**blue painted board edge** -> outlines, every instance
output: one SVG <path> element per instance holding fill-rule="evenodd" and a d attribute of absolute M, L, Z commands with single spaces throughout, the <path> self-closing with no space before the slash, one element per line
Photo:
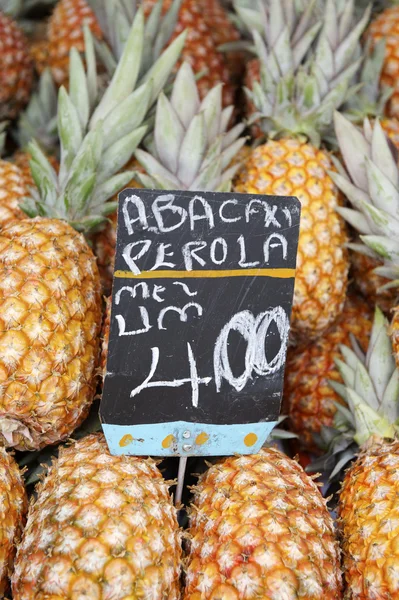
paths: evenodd
<path fill-rule="evenodd" d="M 251 454 L 259 452 L 277 422 L 264 422 L 252 424 L 214 425 L 179 421 L 174 422 L 139 425 L 124 425 L 102 424 L 111 455 L 126 455 L 166 457 L 171 456 L 219 456 L 239 454 Z"/>

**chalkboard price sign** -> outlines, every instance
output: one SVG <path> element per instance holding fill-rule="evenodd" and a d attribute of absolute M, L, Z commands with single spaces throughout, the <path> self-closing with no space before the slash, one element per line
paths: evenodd
<path fill-rule="evenodd" d="M 295 198 L 237 194 L 127 189 L 119 195 L 117 243 L 108 356 L 101 408 L 101 421 L 111 452 L 117 454 L 168 456 L 219 455 L 257 452 L 266 440 L 279 415 L 294 285 L 300 214 L 300 202 Z"/>

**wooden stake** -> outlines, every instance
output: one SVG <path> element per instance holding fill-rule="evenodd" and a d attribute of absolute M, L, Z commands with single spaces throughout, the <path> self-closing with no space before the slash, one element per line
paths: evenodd
<path fill-rule="evenodd" d="M 185 473 L 187 464 L 187 458 L 185 457 L 180 457 L 179 462 L 178 476 L 178 480 L 175 499 L 175 505 L 177 505 L 181 503 L 182 495 L 184 484 Z"/>

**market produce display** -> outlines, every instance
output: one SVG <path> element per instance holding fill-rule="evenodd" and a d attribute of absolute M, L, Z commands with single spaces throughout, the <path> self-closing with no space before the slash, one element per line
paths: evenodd
<path fill-rule="evenodd" d="M 394 0 L 79 0 L 0 0 L 0 599 L 15 600 L 321 600 L 399 600 L 399 411 L 399 4 Z M 112 286 L 116 248 L 118 193 L 129 187 L 160 191 L 225 192 L 233 194 L 260 195 L 299 199 L 301 211 L 297 264 L 281 414 L 277 429 L 257 455 L 188 458 L 185 488 L 177 459 L 123 455 L 112 455 L 97 415 L 109 350 Z M 258 348 L 244 356 L 261 373 Z M 247 217 L 272 220 L 275 215 L 248 210 Z M 167 264 L 167 243 L 156 258 Z M 264 364 L 274 360 L 263 347 Z M 241 323 L 235 331 L 250 336 Z"/>

